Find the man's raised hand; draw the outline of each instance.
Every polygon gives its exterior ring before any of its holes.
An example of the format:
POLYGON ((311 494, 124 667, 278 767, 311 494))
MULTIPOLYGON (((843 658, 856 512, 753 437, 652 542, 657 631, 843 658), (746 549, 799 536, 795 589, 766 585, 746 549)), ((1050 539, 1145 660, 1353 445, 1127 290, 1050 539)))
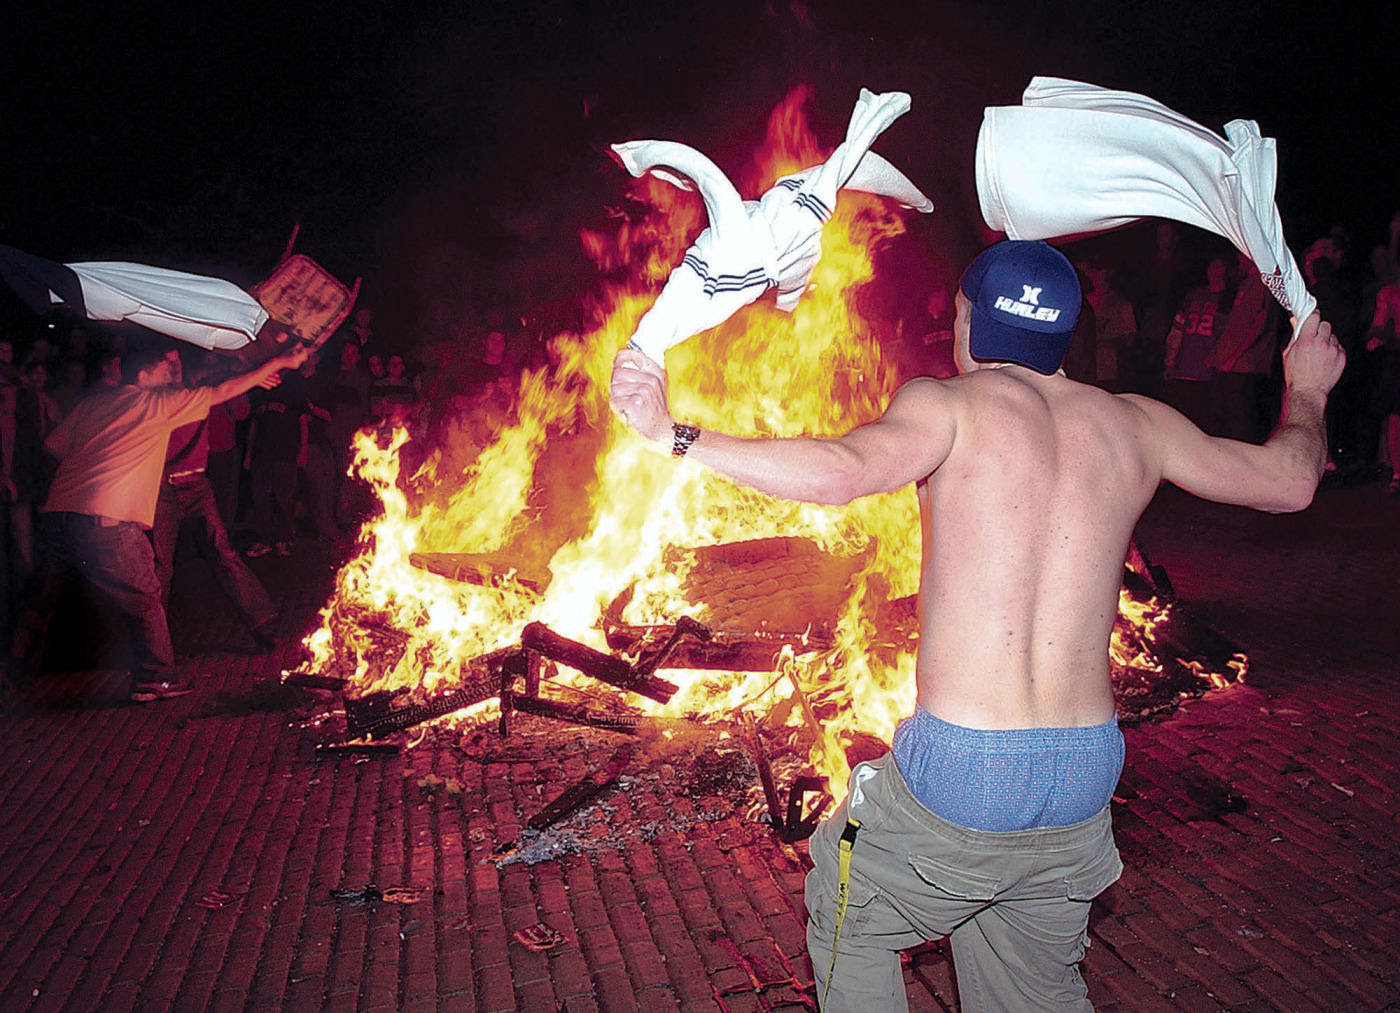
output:
POLYGON ((624 347, 615 358, 610 387, 610 399, 613 409, 633 428, 646 438, 654 442, 667 442, 671 439, 673 421, 669 413, 667 397, 667 379, 664 369, 644 353, 624 347))
POLYGON ((1346 355, 1330 326, 1315 310, 1304 322, 1297 336, 1283 352, 1285 383, 1294 390, 1315 392, 1325 396, 1337 382, 1345 365, 1346 355))

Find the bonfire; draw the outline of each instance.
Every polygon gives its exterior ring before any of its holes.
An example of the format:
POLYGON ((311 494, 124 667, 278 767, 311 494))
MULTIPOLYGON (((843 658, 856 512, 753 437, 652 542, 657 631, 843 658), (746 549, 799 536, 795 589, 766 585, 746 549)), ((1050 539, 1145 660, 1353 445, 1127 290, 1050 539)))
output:
MULTIPOLYGON (((549 663, 543 695, 577 704, 609 699, 656 721, 753 722, 801 756, 840 798, 852 763, 892 736, 896 723, 914 708, 915 595, 919 563, 919 512, 912 487, 835 507, 787 502, 736 486, 692 463, 678 463, 630 432, 608 411, 607 390, 612 360, 705 220, 699 198, 647 177, 630 183, 636 208, 611 236, 585 232, 582 245, 606 279, 594 297, 592 328, 552 338, 551 367, 521 376, 509 416, 485 447, 464 455, 468 419, 408 470, 406 449, 419 433, 361 431, 354 465, 380 502, 306 644, 309 670, 340 677, 352 699, 393 690, 406 702, 441 700, 484 672, 481 659, 507 657, 529 625, 604 653, 648 643, 644 631, 669 631, 688 616, 750 660, 730 670, 695 661, 705 651, 681 651, 657 674, 675 689, 666 700, 603 685, 563 665, 549 663)), ((878 329, 855 312, 853 294, 872 279, 875 252, 906 227, 901 211, 879 198, 847 192, 826 227, 812 287, 792 314, 778 312, 769 297, 667 354, 676 417, 741 435, 840 434, 878 417, 897 388, 896 370, 883 354, 878 329)), ((1160 629, 1171 615, 1140 567, 1146 588, 1126 588, 1111 655, 1116 678, 1135 686, 1161 675, 1160 629)), ((802 115, 806 90, 798 89, 771 115, 766 141, 747 175, 731 174, 745 194, 761 193, 777 179, 826 158, 802 115)), ((474 722, 495 716, 501 702, 490 695, 449 718, 474 722)), ((1205 669, 1204 678, 1231 683, 1243 674, 1243 659, 1205 669)))

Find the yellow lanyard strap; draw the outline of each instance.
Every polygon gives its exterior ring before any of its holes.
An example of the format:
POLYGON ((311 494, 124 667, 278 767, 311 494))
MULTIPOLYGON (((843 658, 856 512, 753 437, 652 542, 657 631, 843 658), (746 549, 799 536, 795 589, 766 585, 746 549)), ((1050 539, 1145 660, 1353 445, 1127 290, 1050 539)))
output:
POLYGON ((825 1008, 836 962, 837 950, 848 903, 851 862, 851 858, 856 836, 861 824, 853 818, 849 818, 842 834, 839 847, 837 899, 831 958, 826 982, 821 999, 821 1006, 825 1008))

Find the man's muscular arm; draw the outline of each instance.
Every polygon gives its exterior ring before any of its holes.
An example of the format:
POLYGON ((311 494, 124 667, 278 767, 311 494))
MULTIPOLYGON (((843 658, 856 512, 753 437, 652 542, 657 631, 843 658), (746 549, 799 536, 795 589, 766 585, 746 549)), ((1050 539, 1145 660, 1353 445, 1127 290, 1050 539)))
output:
MULTIPOLYGON (((772 439, 743 439, 704 429, 686 454, 743 485, 787 499, 840 505, 865 495, 896 490, 931 473, 947 458, 955 431, 954 415, 947 404, 949 393, 935 380, 916 380, 900 390, 881 419, 838 438, 801 437, 772 439)), ((668 412, 665 372, 642 354, 624 349, 616 359, 612 380, 612 404, 636 430, 649 440, 665 445, 671 444, 673 420, 668 412)))
POLYGON ((1313 313, 1284 354, 1285 383, 1280 424, 1262 446, 1208 436, 1172 408, 1142 396, 1123 395, 1145 413, 1148 425, 1145 438, 1160 458, 1161 477, 1202 498, 1274 512, 1303 510, 1311 501, 1327 461, 1325 410, 1327 395, 1341 374, 1346 358, 1330 327, 1313 313))

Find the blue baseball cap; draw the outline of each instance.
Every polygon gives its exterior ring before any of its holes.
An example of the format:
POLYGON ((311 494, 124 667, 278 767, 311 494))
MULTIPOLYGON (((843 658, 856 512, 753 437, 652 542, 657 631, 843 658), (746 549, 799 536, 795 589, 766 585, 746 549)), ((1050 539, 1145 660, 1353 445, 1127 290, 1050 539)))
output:
POLYGON ((1080 312, 1081 292, 1078 276, 1066 256, 1043 241, 1004 241, 987 248, 967 267, 960 281, 960 291, 970 301, 969 352, 976 360, 1017 362, 1048 376, 1060 369, 1080 312))

